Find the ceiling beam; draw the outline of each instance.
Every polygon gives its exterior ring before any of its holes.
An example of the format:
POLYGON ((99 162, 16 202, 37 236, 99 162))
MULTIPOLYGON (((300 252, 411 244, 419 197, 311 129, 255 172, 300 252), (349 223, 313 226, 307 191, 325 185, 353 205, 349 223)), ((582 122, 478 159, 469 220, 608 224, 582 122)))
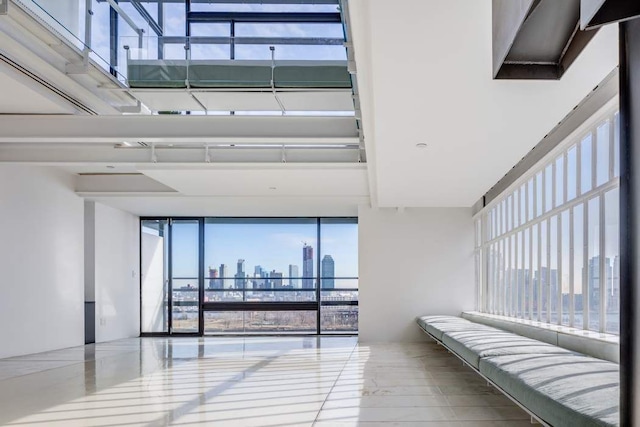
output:
POLYGON ((632 0, 581 0, 580 9, 580 25, 582 29, 589 29, 596 28, 610 23, 626 21, 640 16, 640 2, 632 0))
POLYGON ((212 116, 166 115, 143 116, 139 115, 109 116, 69 116, 43 115, 39 116, 19 115, 0 116, 0 128, 3 129, 0 142, 6 143, 121 143, 125 141, 135 144, 139 142, 154 143, 192 144, 196 143, 223 144, 262 144, 266 143, 285 144, 345 144, 358 143, 358 132, 355 119, 351 117, 251 116, 212 116))

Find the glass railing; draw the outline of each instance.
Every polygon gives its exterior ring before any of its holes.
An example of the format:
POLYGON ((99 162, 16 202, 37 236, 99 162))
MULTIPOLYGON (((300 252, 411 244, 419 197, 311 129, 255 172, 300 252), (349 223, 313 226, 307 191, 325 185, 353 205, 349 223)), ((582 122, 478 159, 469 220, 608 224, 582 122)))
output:
POLYGON ((129 36, 119 38, 118 53, 118 71, 126 77, 130 88, 223 88, 258 89, 343 88, 350 89, 352 85, 344 46, 309 44, 327 41, 308 38, 295 38, 281 39, 249 37, 143 37, 129 36))

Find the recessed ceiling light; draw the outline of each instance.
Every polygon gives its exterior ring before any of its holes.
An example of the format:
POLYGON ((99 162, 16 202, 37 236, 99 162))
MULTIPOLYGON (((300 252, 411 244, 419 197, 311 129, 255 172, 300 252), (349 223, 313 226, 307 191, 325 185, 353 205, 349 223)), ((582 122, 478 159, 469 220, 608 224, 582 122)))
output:
POLYGON ((274 186, 272 186, 268 188, 270 189, 268 190, 274 190, 278 189, 274 186))
POLYGON ((116 166, 108 165, 105 167, 109 169, 114 169, 115 167, 116 166))
POLYGON ((417 142, 416 147, 422 149, 427 148, 427 144, 425 143, 418 143, 417 142))

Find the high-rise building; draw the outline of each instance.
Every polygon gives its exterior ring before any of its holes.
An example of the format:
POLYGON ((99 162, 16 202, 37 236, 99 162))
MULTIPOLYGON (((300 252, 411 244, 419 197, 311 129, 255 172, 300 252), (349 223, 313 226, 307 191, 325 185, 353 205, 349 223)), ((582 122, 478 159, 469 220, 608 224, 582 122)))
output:
POLYGON ((273 290, 274 289, 278 289, 283 287, 283 282, 282 277, 283 279, 283 273, 274 271, 273 269, 269 275, 273 290))
POLYGON ((322 289, 335 289, 335 264, 333 259, 331 255, 325 255, 322 260, 321 265, 322 289))
POLYGON ((219 274, 218 269, 212 268, 210 265, 209 270, 209 289, 220 289, 221 287, 221 282, 218 275, 219 274))
POLYGON ((231 284, 229 282, 230 272, 228 266, 224 264, 221 264, 219 268, 219 272, 220 288, 224 289, 225 288, 230 288, 231 284))
POLYGON ((299 288, 299 269, 298 265, 289 264, 289 286, 292 288, 299 288))
POLYGON ((245 287, 246 281, 246 274, 244 268, 245 259, 238 259, 237 266, 237 271, 235 275, 235 288, 237 289, 241 289, 245 287))
POLYGON ((313 268, 313 263, 314 265, 313 256, 313 247, 304 243, 303 250, 303 269, 302 288, 309 289, 314 287, 314 282, 313 275, 314 277, 313 268))

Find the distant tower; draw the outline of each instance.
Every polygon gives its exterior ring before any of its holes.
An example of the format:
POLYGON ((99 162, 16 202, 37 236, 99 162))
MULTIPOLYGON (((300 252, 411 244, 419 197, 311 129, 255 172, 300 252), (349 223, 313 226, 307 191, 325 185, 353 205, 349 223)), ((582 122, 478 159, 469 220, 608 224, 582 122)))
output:
POLYGON ((299 286, 299 266, 290 264, 289 267, 289 286, 292 288, 298 288, 299 286))
POLYGON ((270 275, 269 276, 271 280, 273 290, 274 289, 279 289, 283 287, 283 282, 282 277, 283 279, 283 274, 274 270, 270 273, 270 275))
POLYGON ((229 272, 230 274, 229 269, 227 265, 223 264, 221 264, 219 268, 219 275, 220 287, 221 289, 228 288, 231 286, 225 286, 228 284, 229 272))
POLYGON ((303 251, 303 270, 302 289, 310 289, 314 287, 313 270, 313 248, 305 243, 304 242, 303 251))
POLYGON ((237 263, 237 272, 235 276, 235 288, 238 289, 244 288, 245 284, 245 280, 246 274, 245 275, 244 264, 245 260, 243 259, 239 259, 237 263))
POLYGON ((322 289, 335 289, 335 279, 334 281, 335 273, 335 266, 334 261, 331 255, 325 255, 322 260, 321 264, 322 282, 322 289))
POLYGON ((220 281, 218 278, 218 270, 210 266, 209 269, 209 289, 216 289, 220 288, 220 281))

